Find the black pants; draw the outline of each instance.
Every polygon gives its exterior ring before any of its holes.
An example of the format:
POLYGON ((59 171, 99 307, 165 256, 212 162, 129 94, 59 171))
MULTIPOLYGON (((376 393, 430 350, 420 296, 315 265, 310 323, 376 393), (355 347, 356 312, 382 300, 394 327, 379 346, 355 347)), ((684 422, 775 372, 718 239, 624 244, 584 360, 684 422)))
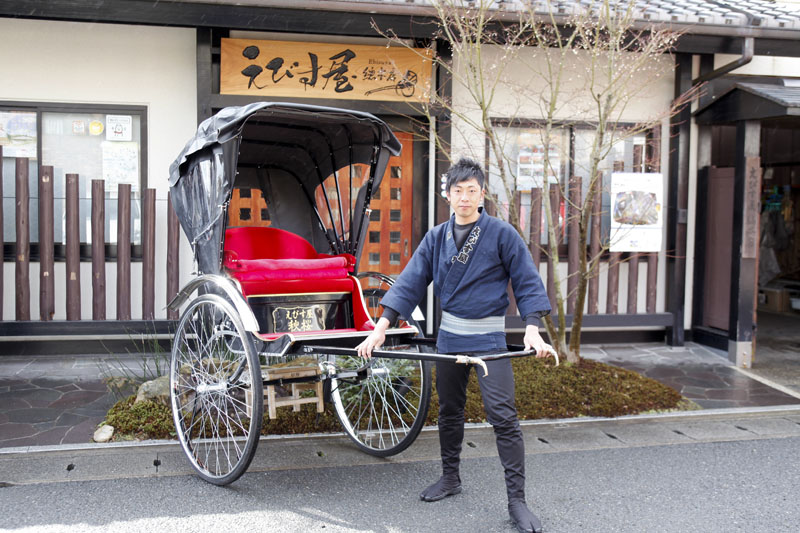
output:
MULTIPOLYGON (((514 378, 510 358, 486 362, 488 369, 488 376, 484 377, 482 369, 476 367, 482 397, 487 419, 494 429, 499 457, 505 472, 505 480, 509 499, 524 499, 525 473, 524 444, 515 406, 514 378)), ((458 474, 464 431, 464 408, 466 400, 466 391, 471 365, 467 365, 444 362, 436 362, 436 385, 440 403, 439 412, 439 434, 441 455, 444 475, 458 474)))

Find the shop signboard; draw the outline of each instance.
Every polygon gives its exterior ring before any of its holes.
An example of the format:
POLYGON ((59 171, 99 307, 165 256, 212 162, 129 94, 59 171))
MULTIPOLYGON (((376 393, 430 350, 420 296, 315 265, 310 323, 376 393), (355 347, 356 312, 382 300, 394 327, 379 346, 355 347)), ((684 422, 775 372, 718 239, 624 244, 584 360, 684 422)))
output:
POLYGON ((221 42, 220 77, 220 94, 302 98, 420 102, 429 99, 432 61, 428 49, 332 43, 297 42, 225 38, 221 42))

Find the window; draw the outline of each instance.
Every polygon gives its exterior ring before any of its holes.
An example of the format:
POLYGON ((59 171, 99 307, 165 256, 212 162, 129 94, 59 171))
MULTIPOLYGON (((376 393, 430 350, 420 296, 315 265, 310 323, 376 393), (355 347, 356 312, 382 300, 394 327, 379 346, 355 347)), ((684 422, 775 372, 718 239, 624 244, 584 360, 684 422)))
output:
POLYGON ((105 222, 106 254, 108 258, 116 258, 118 192, 120 184, 129 184, 131 188, 131 254, 133 258, 141 258, 141 192, 146 183, 146 108, 96 105, 60 105, 23 103, 0 105, 0 143, 3 147, 3 238, 5 259, 12 259, 15 254, 16 158, 28 158, 29 169, 30 223, 31 260, 38 260, 39 213, 38 208, 39 166, 53 166, 55 258, 64 259, 65 229, 65 182, 67 174, 79 174, 79 222, 82 260, 91 260, 91 180, 101 179, 105 184, 105 222))
MULTIPOLYGON (((647 141, 646 134, 639 134, 613 145, 604 159, 600 162, 599 169, 602 174, 601 205, 602 214, 600 235, 603 242, 608 241, 610 230, 610 202, 611 176, 613 172, 634 172, 638 173, 652 171, 645 157, 647 141)), ((591 143, 593 139, 594 131, 577 128, 574 132, 574 174, 581 177, 584 198, 588 191, 591 143)))
MULTIPOLYGON (((551 132, 550 142, 546 143, 544 137, 544 130, 533 127, 501 126, 497 129, 504 151, 506 181, 516 180, 512 187, 505 187, 495 159, 490 167, 489 191, 497 196, 499 208, 507 216, 509 201, 506 191, 513 190, 520 192, 520 220, 523 231, 529 231, 530 219, 531 190, 542 188, 546 175, 549 186, 566 183, 570 167, 570 130, 566 128, 558 128, 551 132)), ((558 214, 560 235, 563 242, 565 235, 564 225, 566 202, 562 199, 556 207, 558 214)), ((547 220, 544 211, 542 213, 540 244, 545 245, 548 237, 547 220)))
MULTIPOLYGON (((524 232, 530 231, 531 190, 542 188, 546 175, 549 185, 559 184, 563 194, 567 193, 569 176, 580 176, 582 180, 583 194, 588 192, 591 145, 594 134, 592 129, 568 126, 557 128, 551 132, 549 148, 545 154, 544 130, 534 126, 516 125, 498 122, 498 135, 504 149, 503 155, 507 180, 515 180, 512 187, 504 187, 496 159, 491 157, 489 172, 489 190, 498 197, 499 216, 508 216, 509 199, 506 191, 514 191, 519 194, 520 206, 520 224, 524 232)), ((647 161, 649 135, 640 134, 616 143, 601 162, 599 169, 602 173, 602 207, 601 240, 608 240, 610 226, 610 201, 609 194, 612 172, 646 172, 658 167, 656 161, 647 161)), ((570 215, 568 204, 562 196, 557 206, 560 240, 565 245, 567 241, 566 221, 570 215)), ((546 215, 542 212, 540 245, 547 245, 548 236, 546 215)), ((562 253, 566 253, 566 246, 562 246, 562 253)))

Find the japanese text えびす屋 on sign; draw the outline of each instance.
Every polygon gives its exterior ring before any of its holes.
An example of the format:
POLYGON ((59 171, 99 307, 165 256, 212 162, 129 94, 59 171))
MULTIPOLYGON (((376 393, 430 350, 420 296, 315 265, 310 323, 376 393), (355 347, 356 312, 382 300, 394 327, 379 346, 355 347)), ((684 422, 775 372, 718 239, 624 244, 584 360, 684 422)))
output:
POLYGON ((237 39, 221 39, 221 54, 220 93, 224 94, 393 101, 424 101, 429 97, 432 62, 426 49, 410 49, 398 47, 237 39))

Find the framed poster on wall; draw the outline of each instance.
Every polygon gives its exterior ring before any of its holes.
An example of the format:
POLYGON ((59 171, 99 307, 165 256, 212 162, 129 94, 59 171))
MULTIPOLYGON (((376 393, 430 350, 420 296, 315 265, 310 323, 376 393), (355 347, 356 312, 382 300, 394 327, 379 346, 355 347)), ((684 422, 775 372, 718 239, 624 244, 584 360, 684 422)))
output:
POLYGON ((663 178, 661 173, 613 173, 611 181, 611 207, 610 252, 659 252, 662 246, 663 210, 663 178))

